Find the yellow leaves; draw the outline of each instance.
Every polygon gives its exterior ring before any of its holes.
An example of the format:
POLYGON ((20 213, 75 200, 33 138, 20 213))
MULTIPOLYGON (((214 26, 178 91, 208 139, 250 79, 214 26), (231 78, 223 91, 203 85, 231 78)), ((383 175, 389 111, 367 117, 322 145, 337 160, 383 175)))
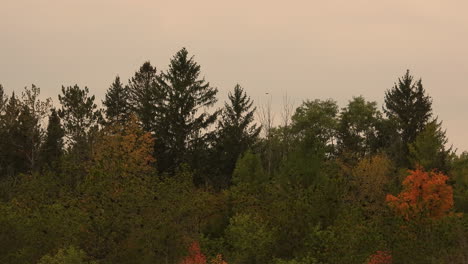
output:
POLYGON ((227 262, 223 260, 223 258, 221 254, 217 254, 217 256, 215 258, 211 259, 210 264, 227 264, 227 262))
POLYGON ((354 189, 350 191, 349 199, 358 204, 369 213, 376 213, 385 207, 384 198, 385 200, 385 187, 390 181, 391 162, 385 155, 376 155, 371 157, 362 159, 355 167, 349 168, 343 167, 344 171, 350 176, 350 181, 351 185, 354 189))
POLYGON ((93 149, 93 159, 91 167, 100 169, 107 173, 119 175, 123 177, 130 175, 150 173, 153 169, 152 165, 155 161, 152 155, 154 143, 154 140, 150 134, 143 131, 138 125, 136 117, 132 117, 125 125, 114 125, 106 128, 98 139, 93 149))

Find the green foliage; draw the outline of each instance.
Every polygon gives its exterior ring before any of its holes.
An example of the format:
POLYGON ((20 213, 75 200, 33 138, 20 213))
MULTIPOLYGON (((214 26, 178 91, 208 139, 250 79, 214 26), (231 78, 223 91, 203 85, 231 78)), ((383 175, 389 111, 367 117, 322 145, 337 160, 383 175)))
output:
POLYGON ((4 88, 0 83, 0 113, 3 114, 4 108, 8 99, 5 93, 4 88))
POLYGON ((156 100, 157 111, 160 118, 156 118, 156 133, 159 139, 156 143, 156 157, 160 171, 172 171, 183 163, 188 163, 195 170, 200 169, 196 162, 191 162, 192 160, 189 155, 197 155, 205 148, 210 133, 205 133, 205 130, 216 121, 219 111, 209 112, 205 110, 214 105, 217 100, 216 95, 218 91, 202 78, 200 78, 200 66, 194 61, 193 57, 189 57, 187 49, 183 48, 174 55, 170 62, 168 71, 162 72, 158 80, 158 94, 156 100))
POLYGON ((315 258, 311 257, 306 257, 304 258, 288 260, 277 259, 274 263, 277 264, 318 264, 321 262, 318 262, 315 258))
POLYGON ((349 152, 350 155, 358 159, 370 154, 375 153, 377 146, 378 128, 378 124, 382 118, 376 102, 366 102, 363 96, 359 97, 355 97, 348 103, 347 107, 343 108, 340 117, 338 127, 338 143, 340 152, 344 153, 349 152))
POLYGON ((305 100, 296 110, 290 121, 286 110, 281 126, 273 127, 270 109, 261 110, 267 134, 262 138, 254 117, 256 109, 253 102, 239 85, 235 86, 222 110, 213 110, 218 90, 202 79, 200 66, 183 48, 172 57, 168 70, 159 73, 146 61, 125 86, 118 76, 108 90, 104 102, 107 121, 103 127, 101 112, 87 88, 62 87, 60 110, 51 109, 50 99, 40 100, 40 88, 34 85, 25 88, 20 97, 13 94, 6 96, 0 84, 0 263, 78 264, 107 263, 177 264, 194 261, 213 264, 244 263, 308 264, 331 263, 375 263, 377 256, 383 256, 397 263, 467 263, 468 217, 457 212, 468 212, 468 153, 456 155, 446 148, 447 139, 440 122, 432 119, 431 99, 425 93, 420 80, 415 82, 408 72, 386 93, 384 111, 388 118, 383 118, 376 103, 356 96, 340 111, 334 100, 305 100), (418 164, 435 171, 430 178, 421 169, 407 177, 407 168, 418 164), (401 217, 409 208, 418 213, 418 217, 401 217), (456 206, 453 210, 452 187, 456 206))
POLYGON ((311 148, 325 151, 329 155, 334 153, 335 149, 334 141, 336 136, 337 122, 338 107, 335 101, 329 99, 324 101, 319 100, 309 101, 305 101, 301 106, 296 109, 296 111, 292 117, 292 132, 296 137, 307 148, 311 148))
POLYGON ((235 169, 233 173, 233 180, 235 184, 239 184, 246 183, 251 184, 260 183, 264 183, 269 178, 264 171, 261 161, 259 156, 249 151, 247 151, 238 161, 235 169))
POLYGON ((270 228, 259 218, 253 215, 245 214, 239 214, 232 217, 229 225, 226 231, 226 239, 230 249, 230 252, 228 256, 228 261, 235 263, 267 263, 271 258, 275 237, 275 232, 270 228))
MULTIPOLYGON (((158 93, 157 88, 157 71, 155 67, 154 68, 148 60, 140 68, 129 81, 128 89, 129 105, 133 113, 135 113, 139 119, 145 131, 152 131, 154 130, 156 111, 154 102, 158 93)), ((120 91, 120 89, 116 89, 116 91, 120 91)))
POLYGON ((7 103, 1 94, 2 107, 3 108, 0 112, 0 146, 2 149, 2 155, 0 155, 0 175, 6 176, 11 178, 20 173, 28 173, 33 171, 39 167, 40 148, 44 134, 44 130, 42 126, 44 119, 50 108, 51 103, 49 98, 43 101, 39 99, 40 91, 39 87, 33 85, 30 87, 25 87, 20 100, 13 93, 7 103))
POLYGON ((86 86, 83 90, 77 85, 66 87, 62 86, 62 95, 58 96, 61 106, 58 113, 63 122, 63 127, 65 131, 66 142, 69 147, 83 148, 84 146, 89 144, 92 137, 97 130, 100 122, 102 122, 102 116, 101 111, 94 102, 96 96, 88 96, 89 91, 86 86))
POLYGON ((49 118, 48 123, 45 140, 41 146, 41 162, 43 166, 55 166, 63 154, 64 146, 63 138, 65 134, 61 124, 61 120, 57 113, 56 109, 52 109, 49 118))
POLYGON ((441 127, 441 122, 437 122, 437 120, 434 120, 427 124, 423 131, 419 133, 414 142, 409 144, 409 159, 414 167, 420 165, 429 170, 436 169, 446 173, 449 169, 449 161, 451 154, 451 148, 446 149, 447 139, 445 133, 441 127))
POLYGON ((102 104, 106 107, 104 111, 106 115, 107 121, 111 123, 115 122, 122 123, 130 118, 130 110, 129 99, 130 95, 128 86, 124 86, 121 82, 118 75, 107 91, 105 97, 105 99, 102 104))
POLYGON ((455 206, 457 210, 468 214, 468 152, 464 152, 453 159, 451 163, 451 177, 454 182, 454 194, 455 206))
POLYGON ((217 180, 221 186, 229 186, 231 182, 231 177, 238 159, 247 149, 251 148, 256 141, 261 130, 261 127, 257 127, 253 122, 256 108, 251 106, 253 106, 253 102, 240 85, 235 85, 233 93, 228 94, 229 103, 225 103, 221 118, 218 124, 218 136, 216 144, 216 156, 220 170, 219 175, 220 179, 217 180))
POLYGON ((51 256, 52 255, 47 255, 43 257, 39 260, 38 264, 96 264, 96 262, 92 261, 86 261, 87 257, 85 252, 72 246, 69 247, 65 249, 59 249, 57 253, 55 255, 51 256))
POLYGON ((392 89, 385 92, 385 100, 384 111, 388 118, 396 122, 396 129, 400 136, 403 144, 403 153, 404 155, 408 154, 408 145, 414 141, 419 133, 423 130, 430 119, 432 115, 432 102, 430 97, 426 93, 421 80, 415 81, 408 70, 404 76, 398 79, 398 83, 396 83, 392 89))

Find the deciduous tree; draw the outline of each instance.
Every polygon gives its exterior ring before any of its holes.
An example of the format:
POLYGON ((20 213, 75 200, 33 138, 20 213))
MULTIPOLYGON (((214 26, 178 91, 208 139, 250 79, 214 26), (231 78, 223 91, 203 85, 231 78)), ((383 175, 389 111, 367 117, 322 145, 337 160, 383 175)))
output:
POLYGON ((439 218, 447 215, 452 208, 454 204, 452 187, 447 184, 448 178, 446 175, 435 171, 427 172, 420 168, 416 168, 418 169, 409 171, 409 174, 403 182, 403 191, 397 196, 387 195, 386 200, 390 207, 394 208, 394 211, 408 220, 430 218, 439 218))

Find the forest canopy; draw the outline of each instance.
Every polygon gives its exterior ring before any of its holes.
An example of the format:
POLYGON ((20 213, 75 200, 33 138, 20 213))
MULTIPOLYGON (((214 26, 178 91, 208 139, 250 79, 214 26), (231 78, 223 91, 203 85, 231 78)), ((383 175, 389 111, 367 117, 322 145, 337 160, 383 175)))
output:
POLYGON ((20 93, 8 93, 0 84, 0 263, 77 264, 137 263, 192 264, 250 264, 271 263, 280 264, 357 263, 466 263, 468 258, 468 217, 468 153, 457 154, 449 145, 442 122, 433 111, 431 98, 424 88, 422 80, 414 77, 409 70, 386 88, 382 107, 360 95, 352 98, 341 109, 335 100, 306 99, 295 109, 285 103, 280 124, 273 123, 270 105, 256 105, 242 85, 234 85, 225 102, 218 107, 218 89, 205 80, 201 67, 184 47, 172 57, 165 71, 147 61, 126 81, 117 76, 109 86, 100 108, 96 98, 88 88, 75 85, 63 86, 55 106, 50 98, 43 99, 36 84, 27 87, 20 93))

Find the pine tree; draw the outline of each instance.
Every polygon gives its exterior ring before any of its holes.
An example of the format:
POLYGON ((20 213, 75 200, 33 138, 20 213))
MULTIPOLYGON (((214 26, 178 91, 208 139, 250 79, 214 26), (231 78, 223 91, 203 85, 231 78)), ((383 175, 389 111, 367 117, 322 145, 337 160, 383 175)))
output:
POLYGON ((7 98, 8 99, 6 95, 5 94, 3 86, 0 83, 0 117, 3 114, 4 108, 7 102, 7 98))
POLYGON ((42 165, 46 165, 51 166, 58 160, 59 160, 63 153, 64 144, 63 139, 64 135, 64 131, 62 127, 60 118, 56 110, 52 108, 49 118, 45 140, 41 147, 41 153, 42 165))
POLYGON ((118 75, 107 91, 103 105, 106 107, 105 112, 108 122, 113 123, 115 122, 122 123, 129 119, 130 114, 129 101, 129 90, 128 86, 124 86, 121 82, 118 75))
POLYGON ((13 92, 6 103, 4 113, 1 119, 1 123, 0 152, 0 177, 12 177, 23 171, 24 165, 27 162, 18 147, 20 143, 21 139, 19 139, 20 130, 19 117, 21 113, 21 103, 20 101, 13 92))
POLYGON ((398 81, 391 90, 386 91, 385 96, 385 102, 384 111, 389 119, 395 120, 397 124, 397 129, 401 137, 404 149, 404 153, 408 154, 408 144, 413 142, 417 136, 424 128, 432 116, 432 102, 430 97, 426 94, 422 84, 422 80, 414 81, 414 77, 410 75, 409 69, 404 76, 398 80, 398 81))
POLYGON ((158 79, 158 89, 156 99, 156 124, 155 128, 156 138, 156 157, 160 171, 173 171, 178 165, 188 161, 193 168, 200 166, 197 160, 189 162, 188 153, 198 154, 203 151, 210 136, 210 133, 204 133, 206 129, 216 121, 219 111, 210 114, 203 110, 212 106, 217 101, 216 96, 218 90, 210 86, 210 84, 200 77, 200 66, 188 54, 185 48, 177 52, 171 60, 168 71, 162 73, 158 79))
POLYGON ((128 94, 129 106, 132 112, 136 114, 142 124, 142 127, 149 132, 154 132, 155 116, 155 97, 157 93, 157 71, 155 66, 154 68, 148 60, 140 68, 130 80, 129 79, 128 94))
POLYGON ((45 131, 42 125, 45 118, 51 107, 51 100, 49 97, 43 101, 39 99, 41 89, 33 84, 30 89, 26 86, 22 94, 22 109, 19 117, 20 125, 20 131, 23 138, 21 148, 28 161, 28 166, 30 171, 35 170, 38 166, 38 162, 40 159, 40 147, 44 137, 45 131))
POLYGON ((21 100, 16 97, 14 92, 5 106, 1 121, 0 130, 1 136, 0 143, 2 151, 0 161, 1 170, 5 175, 14 176, 20 173, 28 173, 33 171, 37 168, 40 154, 40 147, 43 137, 44 132, 41 125, 44 117, 50 107, 50 98, 43 101, 39 100, 40 91, 39 87, 32 85, 30 88, 26 86, 22 93, 21 100))
POLYGON ((228 94, 229 102, 226 102, 223 110, 221 119, 218 124, 218 134, 216 156, 219 160, 217 165, 220 169, 221 185, 229 185, 231 181, 231 176, 239 156, 252 146, 256 141, 261 130, 256 124, 252 124, 254 120, 255 107, 253 107, 253 102, 240 85, 236 85, 233 92, 228 94))
POLYGON ((86 86, 83 90, 77 85, 66 87, 66 88, 62 86, 62 95, 58 96, 59 100, 62 105, 58 112, 59 116, 63 121, 63 126, 67 143, 69 147, 77 146, 84 147, 90 140, 93 133, 98 130, 99 124, 102 120, 102 116, 101 111, 94 102, 96 96, 88 96, 89 91, 86 86))

